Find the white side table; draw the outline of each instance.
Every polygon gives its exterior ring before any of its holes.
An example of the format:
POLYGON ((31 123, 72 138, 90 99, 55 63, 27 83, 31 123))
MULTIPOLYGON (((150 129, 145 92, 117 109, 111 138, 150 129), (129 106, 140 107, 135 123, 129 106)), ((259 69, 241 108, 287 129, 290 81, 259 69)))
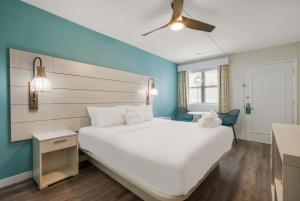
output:
POLYGON ((78 174, 78 144, 77 133, 69 130, 63 130, 61 131, 53 132, 37 134, 33 135, 33 178, 36 182, 40 190, 45 188, 49 185, 62 180, 71 176, 74 176, 78 174))
POLYGON ((193 121, 195 122, 200 118, 202 118, 200 117, 204 114, 210 113, 206 111, 191 111, 189 112, 188 113, 188 114, 193 115, 193 121))

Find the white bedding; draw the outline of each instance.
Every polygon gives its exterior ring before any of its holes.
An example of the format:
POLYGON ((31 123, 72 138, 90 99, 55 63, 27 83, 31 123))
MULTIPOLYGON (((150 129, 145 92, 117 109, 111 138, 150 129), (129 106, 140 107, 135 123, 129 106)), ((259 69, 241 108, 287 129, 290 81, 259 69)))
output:
POLYGON ((96 128, 90 127, 82 128, 79 133, 79 143, 81 148, 91 152, 113 168, 131 177, 149 187, 157 192, 173 196, 179 196, 187 194, 201 179, 215 162, 219 160, 223 154, 230 150, 233 140, 233 136, 231 128, 221 126, 217 128, 201 128, 195 123, 180 122, 160 119, 153 119, 155 120, 133 125, 125 125, 103 128, 96 128))

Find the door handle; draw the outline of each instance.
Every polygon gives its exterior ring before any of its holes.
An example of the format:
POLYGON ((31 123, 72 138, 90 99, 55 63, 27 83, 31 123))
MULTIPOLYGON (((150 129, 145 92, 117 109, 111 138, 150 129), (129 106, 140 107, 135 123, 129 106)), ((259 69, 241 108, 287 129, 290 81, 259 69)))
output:
POLYGON ((251 114, 251 110, 255 109, 256 108, 252 108, 250 105, 250 103, 246 103, 245 108, 245 113, 247 114, 251 114))

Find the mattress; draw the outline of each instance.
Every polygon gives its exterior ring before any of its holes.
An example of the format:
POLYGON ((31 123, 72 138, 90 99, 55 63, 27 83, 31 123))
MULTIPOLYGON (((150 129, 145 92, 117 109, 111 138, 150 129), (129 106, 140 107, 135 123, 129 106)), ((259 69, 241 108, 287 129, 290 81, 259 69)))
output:
POLYGON ((124 125, 104 128, 88 127, 80 129, 79 134, 79 140, 80 148, 89 151, 111 167, 124 174, 134 179, 153 190, 159 193, 172 196, 179 196, 186 195, 205 175, 212 166, 221 158, 223 154, 230 150, 232 145, 233 137, 232 129, 228 127, 206 128, 199 127, 197 123, 180 122, 160 119, 153 119, 155 120, 133 125, 124 125))

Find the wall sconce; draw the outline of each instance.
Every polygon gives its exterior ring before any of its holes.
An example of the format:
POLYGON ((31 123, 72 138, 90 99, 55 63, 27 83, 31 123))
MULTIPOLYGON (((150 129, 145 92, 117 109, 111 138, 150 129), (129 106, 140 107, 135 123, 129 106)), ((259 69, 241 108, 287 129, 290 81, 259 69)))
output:
POLYGON ((41 58, 40 57, 36 57, 33 61, 33 80, 29 82, 29 109, 32 110, 37 110, 38 108, 38 92, 50 92, 51 88, 51 84, 49 80, 46 76, 45 69, 45 67, 43 67, 41 58), (41 65, 36 67, 36 63, 37 59, 41 65))
POLYGON ((155 82, 153 78, 149 78, 148 80, 147 91, 146 104, 149 105, 150 103, 150 96, 154 96, 158 95, 158 91, 155 87, 155 82), (150 81, 152 81, 152 82, 150 87, 150 81))

